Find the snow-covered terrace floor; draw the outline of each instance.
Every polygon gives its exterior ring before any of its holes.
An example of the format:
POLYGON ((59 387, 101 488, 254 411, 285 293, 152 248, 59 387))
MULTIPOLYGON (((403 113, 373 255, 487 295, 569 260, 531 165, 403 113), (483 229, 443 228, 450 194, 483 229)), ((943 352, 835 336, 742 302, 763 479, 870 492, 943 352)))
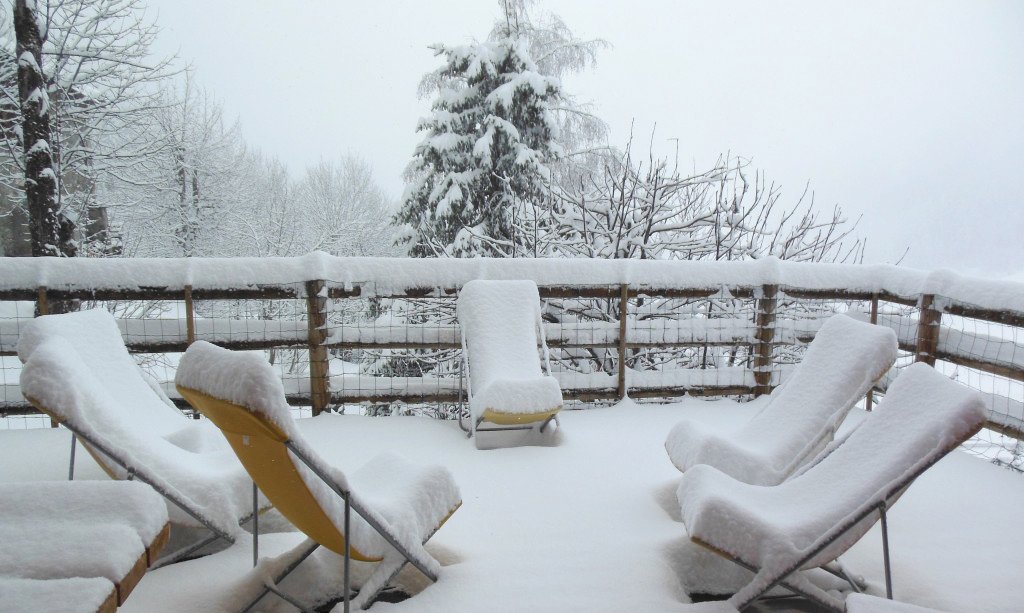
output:
MULTIPOLYGON (((688 600, 683 582, 721 580, 732 566, 688 543, 674 494, 680 476, 667 459, 662 444, 671 425, 685 417, 723 428, 746 418, 760 403, 688 400, 672 405, 636 405, 628 401, 613 407, 563 412, 561 433, 546 446, 521 446, 479 451, 453 423, 419 418, 374 418, 328 415, 299 422, 311 443, 330 461, 349 471, 383 450, 396 450, 417 461, 442 463, 455 473, 465 504, 427 545, 444 566, 440 581, 402 603, 376 603, 374 611, 500 612, 511 611, 685 611, 688 600)), ((1019 518, 1024 504, 1023 477, 956 451, 921 477, 891 511, 890 526, 896 598, 949 611, 998 612, 1022 610, 1024 587, 1019 574, 1024 565, 1024 535, 1019 518)), ((149 573, 128 599, 123 611, 219 611, 236 609, 238 587, 253 581, 249 540, 222 552, 149 573)), ((0 481, 65 478, 69 438, 66 430, 0 431, 0 481)), ((842 559, 869 581, 877 594, 883 584, 880 538, 877 526, 842 559)), ((268 556, 299 543, 299 535, 291 533, 261 537, 262 552, 268 556)), ((304 580, 339 580, 337 561, 325 557, 304 580)), ((87 454, 78 454, 78 478, 104 478, 87 454)), ((414 570, 400 576, 413 591, 423 587, 414 570)), ((792 603, 771 610, 809 610, 792 603)))

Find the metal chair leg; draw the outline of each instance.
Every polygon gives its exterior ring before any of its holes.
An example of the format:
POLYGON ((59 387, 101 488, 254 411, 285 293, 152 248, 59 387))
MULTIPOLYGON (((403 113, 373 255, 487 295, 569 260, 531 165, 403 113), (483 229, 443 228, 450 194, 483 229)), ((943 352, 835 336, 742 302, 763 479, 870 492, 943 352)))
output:
POLYGON ((878 507, 879 511, 882 536, 883 556, 884 567, 886 587, 886 597, 891 600, 893 599, 892 581, 890 559, 889 544, 887 524, 886 504, 883 500, 878 507))
POLYGON ((252 492, 253 510, 253 523, 252 527, 253 543, 253 567, 257 566, 259 554, 259 525, 258 492, 258 488, 255 482, 253 482, 252 492))
MULTIPOLYGON (((346 542, 343 567, 344 576, 343 581, 344 598, 343 602, 344 604, 343 613, 350 613, 351 595, 351 574, 350 570, 351 554, 351 548, 346 542)), ((350 529, 351 517, 351 506, 349 494, 344 497, 344 532, 346 541, 351 533, 350 529)))
POLYGON ((77 438, 75 434, 72 432, 71 436, 70 459, 69 464, 68 479, 69 481, 74 480, 74 476, 77 438))
MULTIPOLYGON (((309 548, 301 553, 298 557, 286 566, 278 575, 274 577, 272 582, 273 586, 277 585, 293 571, 321 545, 315 542, 311 542, 309 548)), ((289 597, 284 596, 282 592, 268 584, 265 584, 257 596, 242 609, 242 613, 246 613, 254 608, 263 597, 272 592, 281 597, 301 610, 301 606, 297 604, 289 597)))

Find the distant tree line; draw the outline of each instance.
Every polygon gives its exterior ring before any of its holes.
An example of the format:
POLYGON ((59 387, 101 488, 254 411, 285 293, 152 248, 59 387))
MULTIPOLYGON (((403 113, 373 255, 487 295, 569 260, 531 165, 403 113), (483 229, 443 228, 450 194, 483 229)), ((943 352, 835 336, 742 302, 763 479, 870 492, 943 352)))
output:
POLYGON ((384 255, 394 253, 387 221, 392 213, 391 202, 375 181, 369 164, 353 153, 324 160, 293 177, 284 162, 245 143, 239 128, 213 96, 194 85, 193 73, 173 57, 153 58, 150 49, 159 29, 146 18, 143 0, 52 0, 42 3, 17 0, 0 24, 0 255, 109 256, 180 256, 295 255, 318 249, 341 255, 384 255))

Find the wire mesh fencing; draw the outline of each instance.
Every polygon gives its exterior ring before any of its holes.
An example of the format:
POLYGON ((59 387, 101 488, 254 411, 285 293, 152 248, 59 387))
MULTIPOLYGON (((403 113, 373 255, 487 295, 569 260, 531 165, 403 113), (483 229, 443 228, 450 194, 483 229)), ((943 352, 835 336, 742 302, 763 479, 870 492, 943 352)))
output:
POLYGON ((418 414, 441 418, 457 418, 463 382, 461 340, 457 323, 455 296, 437 292, 421 296, 393 296, 373 283, 364 283, 351 295, 334 298, 328 306, 326 342, 330 352, 330 394, 332 407, 340 412, 374 415, 418 414))
POLYGON ((51 423, 47 416, 34 412, 21 393, 19 383, 21 363, 17 356, 17 345, 20 334, 26 324, 32 320, 35 315, 36 305, 34 301, 15 301, 0 301, 0 407, 7 410, 0 421, 0 429, 20 429, 50 427, 51 423))
MULTIPOLYGON (((921 296, 918 300, 776 286, 657 290, 612 285, 541 287, 543 329, 550 351, 552 374, 558 379, 566 399, 590 402, 614 401, 623 396, 671 400, 682 395, 747 397, 769 392, 783 380, 827 317, 839 312, 895 330, 901 351, 895 369, 878 383, 880 393, 904 365, 924 359, 949 376, 981 393, 989 410, 990 427, 966 446, 971 452, 1020 471, 1024 466, 1024 450, 1018 436, 1024 429, 1024 320, 1012 313, 994 312, 939 296, 921 296)), ((172 385, 179 358, 190 342, 203 339, 231 349, 261 352, 280 373, 286 397, 299 417, 324 409, 371 415, 416 414, 449 419, 459 415, 466 387, 456 288, 418 288, 396 295, 394 289, 371 282, 306 281, 265 287, 178 292, 141 290, 81 301, 81 308, 103 308, 114 314, 129 352, 158 387, 185 411, 190 412, 172 385)), ((0 428, 47 427, 49 419, 32 411, 17 388, 21 366, 15 351, 20 332, 36 313, 35 301, 0 300, 0 428)))

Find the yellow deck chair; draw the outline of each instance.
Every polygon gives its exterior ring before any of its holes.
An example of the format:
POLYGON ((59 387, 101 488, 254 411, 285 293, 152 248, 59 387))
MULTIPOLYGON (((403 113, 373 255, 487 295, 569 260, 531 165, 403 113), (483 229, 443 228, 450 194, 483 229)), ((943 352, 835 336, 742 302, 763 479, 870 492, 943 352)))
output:
POLYGON ((300 608, 304 606, 275 586, 320 545, 344 557, 344 579, 340 595, 348 608, 351 599, 349 559, 379 563, 352 602, 365 610, 408 562, 434 582, 440 566, 422 546, 461 505, 460 493, 449 472, 442 467, 419 467, 395 455, 386 453, 370 461, 364 468, 348 476, 323 461, 298 433, 285 400, 279 377, 261 355, 233 352, 199 341, 182 356, 175 380, 179 391, 190 404, 219 427, 257 486, 278 511, 311 539, 309 548, 278 575, 242 611, 250 610, 270 591, 300 608), (372 508, 363 500, 374 500, 372 508))
POLYGON ((477 431, 528 429, 543 430, 551 421, 555 421, 564 403, 558 382, 550 374, 550 362, 541 321, 540 300, 537 285, 531 281, 474 280, 465 284, 459 293, 457 311, 462 334, 463 352, 469 398, 470 428, 465 428, 470 437, 477 431), (485 421, 498 427, 481 427, 485 421))

